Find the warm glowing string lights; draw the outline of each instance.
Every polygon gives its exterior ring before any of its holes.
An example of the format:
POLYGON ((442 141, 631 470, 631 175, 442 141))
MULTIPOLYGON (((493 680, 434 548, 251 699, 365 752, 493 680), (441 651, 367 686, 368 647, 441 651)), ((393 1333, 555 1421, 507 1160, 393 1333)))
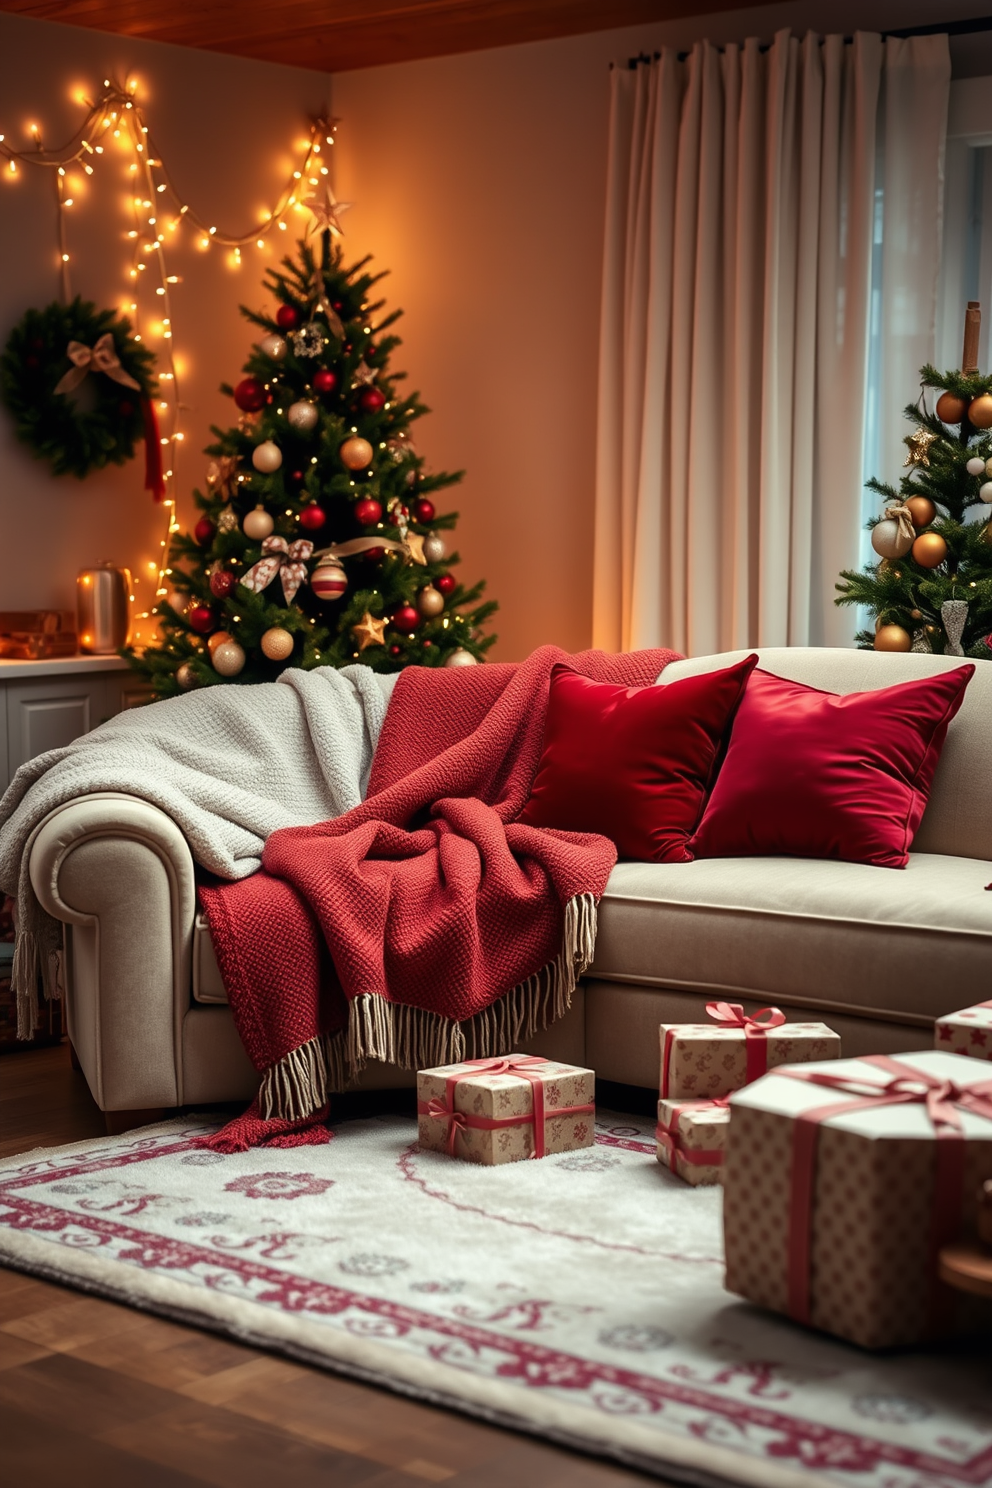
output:
POLYGON ((166 487, 164 506, 167 520, 158 558, 146 566, 154 574, 154 599, 136 619, 150 621, 153 605, 166 598, 172 534, 180 529, 176 517, 176 459, 185 435, 178 425, 181 408, 170 289, 182 281, 169 270, 166 258, 167 238, 185 224, 192 228, 201 251, 218 245, 229 250, 231 266, 240 267, 242 247, 264 248, 269 233, 286 229, 290 212, 307 212, 306 193, 328 185, 329 169, 322 156, 323 146, 333 146, 336 121, 318 119, 312 123, 300 165, 294 170, 272 209, 265 210, 262 222, 242 236, 227 234, 202 218, 177 190, 136 98, 137 83, 132 80, 122 87, 113 79, 104 79, 103 91, 97 101, 76 97, 88 110, 74 136, 58 149, 45 149, 37 124, 28 125, 32 147, 16 151, 0 133, 0 158, 7 163, 0 173, 6 182, 16 182, 23 168, 37 165, 53 170, 57 196, 58 262, 63 300, 71 299, 70 255, 65 214, 74 206, 74 189, 67 172, 75 166, 89 177, 106 158, 105 140, 112 139, 132 157, 126 171, 130 193, 130 291, 125 302, 137 340, 141 341, 140 292, 146 274, 154 281, 155 325, 163 343, 160 355, 167 368, 158 374, 160 387, 157 400, 166 487))

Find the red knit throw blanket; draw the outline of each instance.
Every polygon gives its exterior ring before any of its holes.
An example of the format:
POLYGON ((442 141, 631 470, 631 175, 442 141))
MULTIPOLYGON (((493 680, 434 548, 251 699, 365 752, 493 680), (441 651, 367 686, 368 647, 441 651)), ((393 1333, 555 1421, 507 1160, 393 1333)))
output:
POLYGON ((232 1012, 247 1053, 263 1078, 256 1103, 211 1142, 225 1149, 323 1140, 328 1097, 373 1058, 415 1069, 504 1052, 566 1012, 577 979, 593 958, 597 903, 617 856, 613 843, 600 836, 516 825, 539 763, 552 667, 563 660, 589 678, 627 685, 649 685, 676 653, 654 650, 617 656, 590 651, 573 656, 547 645, 519 665, 495 664, 453 671, 411 667, 397 680, 378 746, 366 801, 342 817, 311 827, 277 830, 264 845, 263 869, 250 878, 200 890, 232 1012))

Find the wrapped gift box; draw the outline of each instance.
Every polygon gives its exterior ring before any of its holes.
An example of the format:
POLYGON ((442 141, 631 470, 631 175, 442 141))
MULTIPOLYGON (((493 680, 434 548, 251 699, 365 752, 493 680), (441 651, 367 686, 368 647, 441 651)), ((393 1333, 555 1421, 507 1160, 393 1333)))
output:
POLYGON ((521 1054, 503 1057, 470 1061, 418 1072, 417 1079, 419 1142, 422 1149, 442 1151, 474 1163, 495 1165, 593 1146, 595 1071, 521 1054))
MULTIPOLYGON (((868 1348, 909 1345, 955 1328, 957 1301, 938 1281, 938 1248, 975 1227, 980 1183, 992 1175, 992 1080, 985 1065, 959 1056, 927 1051, 895 1057, 875 1056, 776 1071, 733 1095, 723 1178, 727 1289, 764 1306, 868 1348)), ((976 1298, 969 1298, 969 1321, 975 1323, 976 1298)))
POLYGON ((727 1101, 676 1101, 661 1099, 658 1103, 657 1147, 656 1152, 658 1161, 692 1186, 720 1183, 730 1116, 727 1101))
POLYGON ((675 1100, 719 1098, 743 1087, 770 1069, 781 1065, 841 1058, 840 1037, 821 1022, 787 1023, 779 1009, 764 1009, 753 1018, 745 1016, 741 1005, 709 1002, 705 1009, 715 1021, 708 1024, 660 1024, 661 1060, 660 1096, 675 1100))
POLYGON ((987 1001, 944 1016, 936 1021, 934 1038, 935 1048, 942 1051, 992 1061, 992 1001, 987 1001))

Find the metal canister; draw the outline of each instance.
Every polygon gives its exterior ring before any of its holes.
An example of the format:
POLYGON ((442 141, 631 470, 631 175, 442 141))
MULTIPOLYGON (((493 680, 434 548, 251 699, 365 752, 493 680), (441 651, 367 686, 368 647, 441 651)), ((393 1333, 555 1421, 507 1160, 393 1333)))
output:
POLYGON ((77 611, 79 648, 85 653, 100 655, 114 654, 128 642, 130 628, 131 575, 126 568, 119 568, 109 561, 102 561, 93 567, 79 571, 77 579, 77 611))

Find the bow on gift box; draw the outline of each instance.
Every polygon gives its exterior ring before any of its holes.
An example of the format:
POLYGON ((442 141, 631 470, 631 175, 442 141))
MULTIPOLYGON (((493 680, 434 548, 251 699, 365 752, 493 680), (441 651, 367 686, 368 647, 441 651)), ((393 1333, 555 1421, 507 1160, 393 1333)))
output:
POLYGON ((245 587, 254 592, 262 592, 279 572, 286 605, 292 604, 298 590, 307 577, 306 561, 313 553, 313 543, 308 540, 299 539, 290 544, 281 535, 270 535, 264 539, 261 545, 263 557, 249 569, 240 582, 245 587))
POLYGON ((935 1180, 931 1206, 930 1254, 932 1267, 931 1326, 937 1330, 943 1305, 936 1260, 941 1247, 955 1237, 961 1221, 966 1154, 960 1112, 964 1110, 992 1121, 992 1080, 961 1086, 885 1055, 864 1056, 862 1062, 878 1067, 889 1078, 878 1084, 860 1077, 792 1067, 778 1072, 786 1077, 854 1095, 854 1099, 827 1104, 804 1111, 796 1117, 793 1132, 789 1227, 788 1312, 795 1320, 809 1324, 811 1309, 811 1263, 816 1157, 820 1123, 849 1112, 892 1105, 909 1104, 923 1105, 935 1133, 935 1180))
POLYGON ((549 1061, 537 1056, 516 1055, 504 1057, 464 1061, 462 1071, 447 1078, 444 1100, 436 1097, 425 1103, 418 1101, 418 1112, 447 1123, 447 1151, 453 1156, 457 1134, 471 1129, 494 1130, 512 1126, 533 1124, 534 1132, 532 1158, 542 1158, 545 1154, 545 1123, 556 1116, 593 1113, 596 1107, 591 1104, 548 1110, 545 1106, 542 1073, 548 1069, 549 1061), (489 1118, 455 1110, 455 1096, 458 1085, 472 1074, 517 1074, 532 1085, 532 1112, 501 1118, 489 1118))
MULTIPOLYGON (((676 1157, 681 1157, 686 1163, 696 1166, 723 1166, 725 1153, 722 1149, 690 1148, 685 1146, 679 1127, 682 1106, 676 1111, 673 1121, 667 1125, 659 1121, 656 1127, 656 1141, 665 1150, 671 1170, 675 1171, 676 1157)), ((700 1114, 710 1109, 723 1110, 729 1107, 729 1096, 715 1099, 689 1102, 693 1114, 700 1114)))
POLYGON ((141 392, 141 386, 123 367, 117 354, 113 336, 108 332, 100 336, 91 349, 78 341, 70 340, 66 353, 73 365, 63 376, 53 390, 57 393, 67 393, 79 385, 91 371, 101 372, 120 384, 141 392))
MULTIPOLYGON (((745 1014, 743 1005, 716 1001, 705 1004, 706 1013, 716 1022, 724 1026, 744 1030, 746 1052, 746 1082, 750 1083, 767 1072, 768 1053, 765 1038, 769 1031, 784 1024, 786 1020, 785 1015, 776 1007, 764 1007, 752 1016, 745 1014)), ((681 1025, 670 1025, 666 1031, 662 1056, 661 1096, 668 1096, 670 1083, 670 1061, 673 1045, 681 1030, 681 1025)))

